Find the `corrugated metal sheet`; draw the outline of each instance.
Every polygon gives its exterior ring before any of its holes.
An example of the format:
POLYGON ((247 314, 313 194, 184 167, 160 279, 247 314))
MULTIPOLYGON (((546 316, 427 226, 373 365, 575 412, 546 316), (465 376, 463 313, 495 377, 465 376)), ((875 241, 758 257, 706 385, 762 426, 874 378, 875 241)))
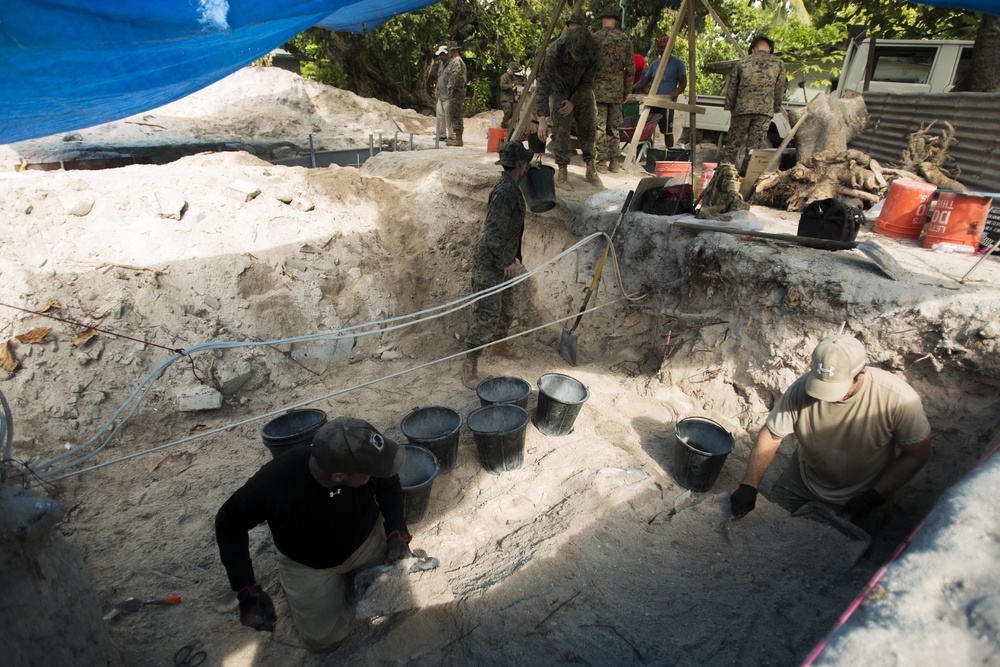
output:
POLYGON ((968 93, 926 94, 904 94, 866 93, 864 97, 871 117, 871 122, 863 135, 851 143, 851 147, 864 151, 884 164, 899 163, 903 149, 907 147, 910 134, 936 120, 935 128, 941 127, 944 120, 955 126, 957 143, 949 150, 962 172, 958 180, 972 190, 1000 192, 1000 121, 997 116, 1000 105, 1000 94, 968 93))

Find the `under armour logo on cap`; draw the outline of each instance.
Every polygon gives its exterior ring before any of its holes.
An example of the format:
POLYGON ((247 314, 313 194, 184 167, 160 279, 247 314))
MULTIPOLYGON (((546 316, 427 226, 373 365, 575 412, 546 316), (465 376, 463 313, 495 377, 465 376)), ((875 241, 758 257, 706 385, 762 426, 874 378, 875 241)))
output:
POLYGON ((404 449, 393 441, 385 437, 365 420, 343 417, 339 417, 323 425, 317 432, 313 439, 312 454, 319 467, 326 472, 347 474, 358 473, 366 474, 376 477, 390 477, 396 474, 403 463, 404 449))
POLYGON ((850 389, 856 376, 867 365, 867 357, 865 349, 861 342, 849 335, 842 334, 823 339, 814 350, 812 356, 812 369, 806 377, 805 390, 808 395, 822 401, 842 401, 850 389))

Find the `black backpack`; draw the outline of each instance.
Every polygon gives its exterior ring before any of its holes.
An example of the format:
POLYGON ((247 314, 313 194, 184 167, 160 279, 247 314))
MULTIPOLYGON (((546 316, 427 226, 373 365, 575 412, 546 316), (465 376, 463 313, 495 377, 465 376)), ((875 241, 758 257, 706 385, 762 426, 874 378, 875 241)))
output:
POLYGON ((849 242, 855 241, 859 230, 864 221, 861 209, 840 199, 830 198, 811 202, 803 211, 800 218, 797 232, 798 236, 849 242))
POLYGON ((667 216, 691 213, 693 206, 693 190, 690 184, 677 185, 649 188, 644 194, 641 206, 642 213, 667 216))

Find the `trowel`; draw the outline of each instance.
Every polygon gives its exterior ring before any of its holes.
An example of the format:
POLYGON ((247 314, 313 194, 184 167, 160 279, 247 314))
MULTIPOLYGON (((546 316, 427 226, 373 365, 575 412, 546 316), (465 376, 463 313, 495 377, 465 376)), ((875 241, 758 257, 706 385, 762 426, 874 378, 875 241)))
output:
POLYGON ((130 614, 138 612, 148 605, 157 606, 171 606, 179 604, 182 599, 178 596, 168 596, 163 598, 151 599, 144 600, 131 597, 119 603, 115 604, 110 612, 104 616, 104 620, 109 621, 122 614, 130 614))

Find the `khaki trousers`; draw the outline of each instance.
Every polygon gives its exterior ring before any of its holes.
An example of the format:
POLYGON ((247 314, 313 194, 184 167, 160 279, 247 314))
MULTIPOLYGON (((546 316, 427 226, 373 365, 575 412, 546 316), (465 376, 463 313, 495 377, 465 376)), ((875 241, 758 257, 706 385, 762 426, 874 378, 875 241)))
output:
POLYGON ((354 612, 352 604, 347 600, 346 589, 350 573, 365 566, 383 564, 386 543, 383 520, 380 515, 371 533, 362 545, 343 563, 337 567, 321 569, 312 568, 296 562, 279 551, 276 556, 280 580, 286 596, 294 623, 305 646, 312 651, 321 652, 333 650, 348 636, 354 612))

